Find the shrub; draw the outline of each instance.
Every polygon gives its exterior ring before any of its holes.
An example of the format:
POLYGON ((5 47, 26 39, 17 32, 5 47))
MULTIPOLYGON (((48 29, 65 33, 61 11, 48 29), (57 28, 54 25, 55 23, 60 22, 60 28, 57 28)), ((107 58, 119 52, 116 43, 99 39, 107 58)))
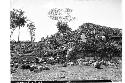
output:
POLYGON ((30 65, 24 64, 21 66, 21 69, 30 69, 31 68, 30 65))

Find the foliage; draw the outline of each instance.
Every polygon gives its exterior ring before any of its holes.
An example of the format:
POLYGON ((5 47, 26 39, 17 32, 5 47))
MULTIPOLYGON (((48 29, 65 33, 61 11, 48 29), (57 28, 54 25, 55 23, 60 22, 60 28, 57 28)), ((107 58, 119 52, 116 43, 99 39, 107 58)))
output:
MULTIPOLYGON (((19 10, 15 9, 14 8, 11 12, 10 10, 10 28, 12 31, 11 30, 11 35, 12 35, 14 30, 15 30, 18 26, 20 30, 20 27, 24 26, 27 20, 27 18, 28 17, 24 16, 24 11, 20 9, 19 10)), ((19 40, 19 35, 18 37, 18 42, 19 40)), ((20 33, 19 32, 19 34, 20 34, 20 33)))
POLYGON ((24 15, 24 11, 20 10, 22 9, 16 10, 18 9, 12 9, 14 10, 10 11, 10 29, 13 29, 19 26, 24 26, 26 22, 26 17, 24 15))
MULTIPOLYGON (((87 57, 94 57, 95 60, 99 61, 103 60, 106 61, 110 61, 115 57, 122 57, 122 36, 121 29, 116 28, 112 28, 104 26, 97 25, 90 23, 84 23, 84 24, 79 27, 79 28, 73 31, 69 29, 68 25, 66 24, 58 25, 57 28, 61 28, 58 32, 50 36, 45 37, 47 38, 42 38, 42 40, 38 42, 22 42, 18 43, 13 41, 12 43, 11 41, 11 53, 15 54, 14 55, 19 57, 18 59, 20 59, 20 57, 29 56, 33 56, 35 60, 38 59, 32 63, 42 64, 40 63, 57 64, 55 63, 64 64, 70 62, 68 61, 76 62, 78 59, 83 58, 83 59, 87 57), (64 30, 62 30, 62 27, 64 27, 64 30), (61 30, 62 32, 59 31, 61 30), (19 54, 16 53, 18 52, 19 54), (63 32, 63 36, 62 34, 63 32)), ((26 60, 28 62, 30 59, 30 58, 26 60)), ((12 62, 14 59, 15 58, 12 58, 12 62)), ((33 61, 31 58, 31 62, 33 61)), ((11 56, 13 57, 15 56, 11 56)))
POLYGON ((35 25, 33 22, 31 22, 27 24, 27 28, 28 27, 30 31, 29 30, 31 37, 31 42, 35 41, 35 28, 36 30, 35 25))
POLYGON ((69 28, 67 23, 62 22, 58 22, 57 25, 58 31, 61 33, 71 32, 71 28, 69 28))
POLYGON ((66 23, 71 21, 75 19, 75 17, 73 17, 70 15, 72 11, 73 10, 68 8, 62 9, 52 8, 54 9, 52 9, 48 12, 48 16, 53 20, 57 20, 59 22, 66 22, 66 23))
POLYGON ((90 51, 94 51, 97 55, 98 54, 103 58, 109 58, 110 56, 110 60, 112 57, 118 56, 116 57, 120 57, 122 55, 120 54, 122 50, 120 42, 122 42, 122 35, 120 31, 121 29, 107 27, 93 24, 91 23, 87 23, 85 24, 84 24, 81 26, 80 27, 82 31, 81 32, 85 33, 85 34, 87 37, 87 43, 91 45, 90 48, 91 48, 90 51))

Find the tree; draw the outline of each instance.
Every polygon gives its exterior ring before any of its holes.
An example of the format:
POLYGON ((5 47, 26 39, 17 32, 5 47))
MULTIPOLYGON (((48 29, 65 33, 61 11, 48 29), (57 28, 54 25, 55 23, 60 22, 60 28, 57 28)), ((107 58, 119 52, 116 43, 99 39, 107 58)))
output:
POLYGON ((107 60, 111 60, 113 57, 118 56, 116 57, 121 57, 122 47, 121 48, 122 44, 121 46, 122 42, 122 36, 121 29, 107 27, 105 26, 96 25, 91 23, 85 23, 81 26, 80 27, 80 31, 85 34, 87 41, 85 45, 83 46, 88 53, 89 51, 94 55, 98 57, 101 57, 100 60, 104 59, 107 60))
POLYGON ((57 27, 59 32, 62 33, 67 33, 72 31, 71 27, 70 29, 67 23, 63 22, 57 22, 57 27))
POLYGON ((27 18, 28 17, 24 16, 24 11, 20 9, 19 10, 15 9, 11 10, 13 11, 10 11, 10 29, 12 30, 11 33, 10 38, 16 28, 18 27, 19 29, 18 40, 19 42, 20 31, 20 27, 24 27, 27 20, 27 18))
POLYGON ((68 8, 64 9, 59 9, 55 8, 51 9, 48 13, 49 17, 53 20, 59 21, 57 23, 57 27, 59 31, 59 32, 64 33, 68 31, 71 31, 71 29, 69 28, 67 23, 75 19, 75 17, 72 17, 70 14, 72 11, 73 10, 68 8))
POLYGON ((75 17, 73 17, 69 14, 72 12, 72 9, 67 8, 63 9, 60 9, 55 8, 51 9, 48 13, 49 17, 53 20, 56 20, 60 22, 62 21, 63 22, 69 22, 75 19, 75 17))
POLYGON ((35 28, 36 30, 35 25, 33 22, 31 22, 27 24, 27 28, 28 27, 30 31, 29 30, 31 38, 31 42, 33 42, 35 39, 35 28))

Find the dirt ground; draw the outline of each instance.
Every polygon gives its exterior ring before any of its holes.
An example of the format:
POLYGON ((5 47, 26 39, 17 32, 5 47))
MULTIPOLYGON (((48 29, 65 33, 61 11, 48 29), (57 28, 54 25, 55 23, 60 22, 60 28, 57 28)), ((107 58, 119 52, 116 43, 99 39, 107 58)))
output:
POLYGON ((97 69, 91 66, 92 67, 88 66, 72 66, 62 67, 58 65, 54 65, 53 67, 52 65, 50 70, 45 70, 41 72, 37 73, 31 72, 28 70, 24 70, 18 69, 18 72, 11 74, 11 81, 57 81, 72 80, 112 80, 114 82, 118 82, 122 81, 122 69, 121 64, 118 68, 110 67, 103 67, 103 69, 97 69))

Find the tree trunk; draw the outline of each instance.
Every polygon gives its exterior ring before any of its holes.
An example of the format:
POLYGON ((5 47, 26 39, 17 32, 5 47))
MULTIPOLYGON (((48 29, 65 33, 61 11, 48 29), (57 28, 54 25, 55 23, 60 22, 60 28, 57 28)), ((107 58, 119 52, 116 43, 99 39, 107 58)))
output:
POLYGON ((33 41, 32 31, 30 29, 30 33, 31 41, 32 43, 33 41))
POLYGON ((13 32, 11 32, 10 36, 10 40, 11 39, 13 32))
POLYGON ((33 38, 31 34, 31 42, 33 42, 33 38))
POLYGON ((20 25, 19 27, 19 31, 18 38, 18 42, 19 42, 20 30, 20 25))
POLYGON ((11 32, 10 36, 10 40, 15 30, 14 28, 11 32))

